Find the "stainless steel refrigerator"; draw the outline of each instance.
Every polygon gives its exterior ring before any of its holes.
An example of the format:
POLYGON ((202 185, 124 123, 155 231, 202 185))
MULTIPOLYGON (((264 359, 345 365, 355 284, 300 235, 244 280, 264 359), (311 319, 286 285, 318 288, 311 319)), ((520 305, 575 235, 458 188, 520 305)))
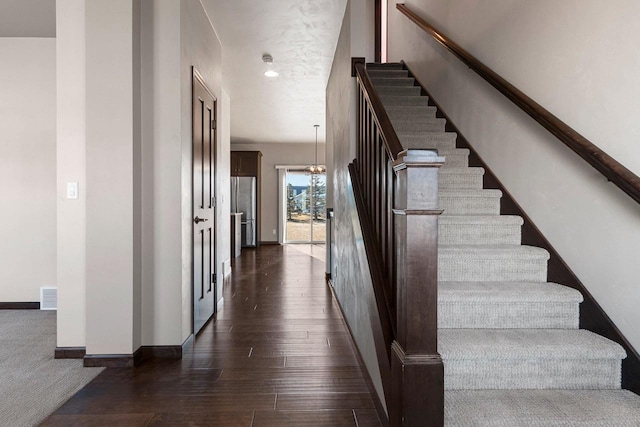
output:
POLYGON ((231 177, 231 208, 233 212, 242 212, 241 228, 242 247, 257 247, 257 226, 256 222, 257 214, 257 184, 256 177, 231 177))

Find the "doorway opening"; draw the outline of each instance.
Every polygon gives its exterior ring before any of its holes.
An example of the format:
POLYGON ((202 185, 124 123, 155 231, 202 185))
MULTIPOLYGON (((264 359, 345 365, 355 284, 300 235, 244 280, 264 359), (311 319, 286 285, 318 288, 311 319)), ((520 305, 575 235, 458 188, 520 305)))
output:
POLYGON ((325 243, 326 239, 326 173, 310 174, 301 170, 286 170, 284 181, 284 201, 285 205, 283 210, 284 216, 282 220, 284 243, 325 243))

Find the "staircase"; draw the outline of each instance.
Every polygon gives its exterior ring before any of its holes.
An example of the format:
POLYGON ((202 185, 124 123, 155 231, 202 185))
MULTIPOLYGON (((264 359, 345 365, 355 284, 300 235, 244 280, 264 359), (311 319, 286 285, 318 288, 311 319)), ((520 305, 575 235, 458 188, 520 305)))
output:
POLYGON ((456 148, 456 133, 445 132, 446 119, 436 118, 436 111, 401 64, 368 64, 367 70, 403 147, 418 149, 435 149, 447 160, 439 174, 439 205, 444 212, 439 221, 438 274, 438 350, 445 366, 445 424, 449 426, 640 426, 640 397, 621 389, 621 362, 627 355, 620 345, 591 332, 578 329, 581 294, 573 289, 547 281, 548 252, 540 248, 521 245, 522 217, 500 215, 501 190, 483 189, 484 168, 468 167, 469 150, 456 148))

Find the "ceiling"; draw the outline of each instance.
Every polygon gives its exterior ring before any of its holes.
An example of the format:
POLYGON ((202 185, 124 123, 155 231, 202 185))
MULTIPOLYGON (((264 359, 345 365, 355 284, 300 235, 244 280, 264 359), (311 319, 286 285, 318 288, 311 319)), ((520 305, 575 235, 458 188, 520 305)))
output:
POLYGON ((0 37, 55 37, 56 33, 56 20, 55 0, 0 0, 0 37))
POLYGON ((231 143, 315 142, 314 124, 319 124, 318 141, 325 142, 325 91, 346 5, 346 0, 201 0, 223 45, 223 85, 231 99, 231 143), (262 54, 271 54, 274 60, 273 67, 280 75, 274 79, 263 76, 266 67, 262 60, 262 54))

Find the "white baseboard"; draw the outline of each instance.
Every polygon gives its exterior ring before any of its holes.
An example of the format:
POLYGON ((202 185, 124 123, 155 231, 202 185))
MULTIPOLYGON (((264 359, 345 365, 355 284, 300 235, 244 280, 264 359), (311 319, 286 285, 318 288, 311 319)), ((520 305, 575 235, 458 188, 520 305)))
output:
POLYGON ((217 303, 217 311, 223 310, 222 309, 224 305, 224 297, 221 297, 219 301, 217 303))

